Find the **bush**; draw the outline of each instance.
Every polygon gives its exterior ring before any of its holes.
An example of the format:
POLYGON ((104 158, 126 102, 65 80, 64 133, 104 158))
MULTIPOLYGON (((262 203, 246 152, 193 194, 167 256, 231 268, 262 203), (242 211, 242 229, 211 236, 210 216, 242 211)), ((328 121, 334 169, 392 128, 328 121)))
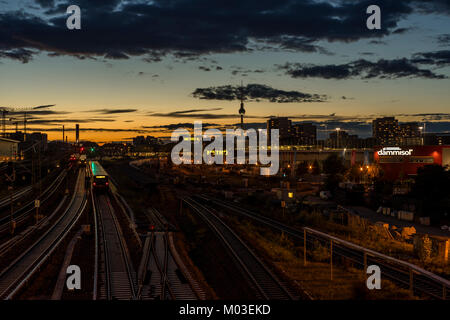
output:
POLYGON ((312 253, 311 251, 312 259, 315 261, 321 262, 328 261, 330 257, 330 255, 328 247, 324 246, 317 240, 315 240, 314 243, 312 253))

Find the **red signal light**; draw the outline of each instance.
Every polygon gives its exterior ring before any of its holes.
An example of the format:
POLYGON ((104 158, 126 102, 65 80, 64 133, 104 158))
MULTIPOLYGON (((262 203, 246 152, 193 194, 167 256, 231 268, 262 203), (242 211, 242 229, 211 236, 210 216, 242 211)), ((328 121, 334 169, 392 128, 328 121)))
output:
POLYGON ((96 186, 96 184, 97 183, 93 182, 93 186, 96 186))
POLYGON ((105 183, 107 187, 109 184, 108 182, 105 183))

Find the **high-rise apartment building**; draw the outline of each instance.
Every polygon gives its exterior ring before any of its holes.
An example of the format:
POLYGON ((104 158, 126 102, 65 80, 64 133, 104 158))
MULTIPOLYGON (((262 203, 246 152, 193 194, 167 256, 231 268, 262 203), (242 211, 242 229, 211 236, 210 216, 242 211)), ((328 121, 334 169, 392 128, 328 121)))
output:
POLYGON ((399 144, 399 127, 398 120, 393 117, 386 117, 382 118, 378 118, 374 120, 372 124, 373 126, 373 137, 376 139, 377 143, 383 146, 393 146, 399 144))
POLYGON ((294 134, 295 143, 299 145, 314 145, 316 144, 317 136, 317 127, 311 123, 300 123, 302 124, 297 124, 293 126, 293 136, 294 134))
POLYGON ((289 142, 289 141, 292 137, 292 122, 286 117, 271 117, 267 122, 267 127, 268 135, 270 138, 271 129, 278 129, 279 131, 279 137, 280 143, 284 143, 289 142))

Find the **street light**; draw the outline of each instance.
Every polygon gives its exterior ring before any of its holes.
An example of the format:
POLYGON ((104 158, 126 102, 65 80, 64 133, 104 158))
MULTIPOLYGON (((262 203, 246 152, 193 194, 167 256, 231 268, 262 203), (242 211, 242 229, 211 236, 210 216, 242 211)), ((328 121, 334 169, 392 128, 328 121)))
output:
POLYGON ((340 146, 339 139, 340 141, 339 137, 340 139, 340 132, 341 128, 337 128, 335 129, 337 133, 337 144, 336 148, 339 148, 340 146))
POLYGON ((424 126, 420 126, 419 128, 420 132, 420 136, 421 144, 424 145, 424 141, 423 132, 424 126))

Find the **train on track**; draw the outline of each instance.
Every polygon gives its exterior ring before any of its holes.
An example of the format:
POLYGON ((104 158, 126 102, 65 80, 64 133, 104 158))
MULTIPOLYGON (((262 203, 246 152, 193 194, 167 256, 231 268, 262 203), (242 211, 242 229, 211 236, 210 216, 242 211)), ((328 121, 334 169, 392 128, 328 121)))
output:
POLYGON ((97 161, 90 161, 89 164, 89 168, 92 186, 95 191, 108 191, 109 189, 109 178, 108 174, 103 168, 97 161))

